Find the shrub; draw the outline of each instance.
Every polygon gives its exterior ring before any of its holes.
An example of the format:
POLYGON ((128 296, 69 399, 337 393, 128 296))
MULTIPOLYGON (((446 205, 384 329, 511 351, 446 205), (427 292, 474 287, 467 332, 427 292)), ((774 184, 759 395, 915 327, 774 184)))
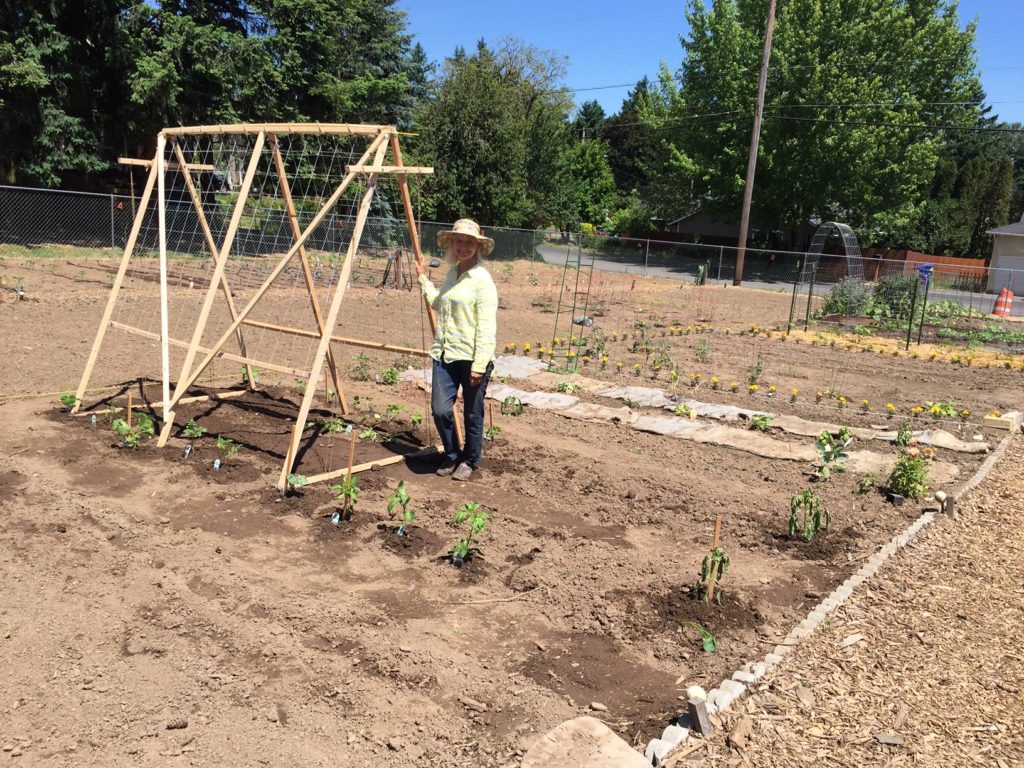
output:
POLYGON ((880 279, 874 291, 871 303, 871 311, 874 315, 901 319, 909 319, 913 295, 919 279, 915 276, 887 276, 880 279))
POLYGON ((868 288, 861 278, 845 278, 835 285, 823 304, 822 311, 823 315, 857 316, 865 314, 870 300, 868 288))
POLYGON ((889 477, 888 482, 890 489, 894 492, 910 499, 920 499, 925 495, 929 471, 929 465, 926 457, 903 454, 898 459, 889 477))

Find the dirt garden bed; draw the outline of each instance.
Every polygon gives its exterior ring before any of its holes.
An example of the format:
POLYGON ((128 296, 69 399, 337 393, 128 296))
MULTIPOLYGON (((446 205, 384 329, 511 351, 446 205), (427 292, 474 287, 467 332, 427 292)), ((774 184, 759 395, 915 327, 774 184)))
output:
MULTIPOLYGON (((88 418, 60 414, 54 397, 10 400, 0 406, 0 507, 4 514, 2 576, 11 588, 0 621, 13 673, 0 687, 4 700, 18 703, 1 727, 8 739, 27 735, 35 753, 59 764, 154 764, 175 753, 207 765, 218 761, 360 765, 384 758, 391 765, 509 765, 547 727, 591 708, 629 741, 641 745, 677 713, 687 684, 710 685, 770 648, 829 590, 925 507, 912 501, 896 509, 878 492, 855 495, 855 472, 812 486, 809 462, 764 459, 746 452, 531 410, 516 418, 496 416, 502 433, 487 445, 483 469, 467 484, 436 477, 427 458, 360 474, 361 493, 352 521, 330 522, 338 503, 322 484, 282 497, 273 489, 298 396, 294 387, 270 385, 243 398, 181 407, 178 427, 190 417, 209 430, 186 461, 179 429, 165 450, 146 440, 137 451, 121 449, 102 412, 94 430, 88 418), (723 516, 722 543, 732 558, 722 606, 705 604, 690 595, 718 513, 723 516), (833 527, 809 544, 785 535, 790 497, 815 486, 832 511, 833 527), (491 515, 479 557, 457 570, 445 556, 460 531, 451 519, 466 501, 477 501, 491 515), (386 499, 403 480, 418 516, 408 538, 396 537, 386 499), (214 472, 216 435, 226 435, 243 447, 214 472), (690 620, 707 627, 718 639, 718 653, 705 654, 690 620)), ((974 411, 1013 405, 1021 373, 888 358, 740 334, 741 316, 708 334, 664 337, 681 373, 678 394, 862 426, 886 422, 884 403, 912 404, 955 396, 974 411), (760 354, 776 397, 710 389, 710 377, 741 380, 760 354), (845 412, 810 395, 788 402, 790 387, 809 392, 830 382, 851 400, 845 412), (709 361, 697 360, 699 339, 713 342, 709 361), (703 380, 689 388, 686 359, 703 380), (858 413, 859 395, 879 410, 858 413)), ((5 381, 26 381, 31 372, 11 363, 35 359, 53 382, 71 381, 80 367, 104 298, 102 284, 59 286, 59 275, 36 302, 3 302, 5 381)), ((349 395, 403 409, 387 427, 410 449, 433 442, 424 425, 413 427, 411 415, 424 409, 423 393, 412 384, 386 385, 348 381, 349 395)), ((553 317, 532 306, 529 280, 498 281, 506 299, 499 344, 543 341, 553 317)), ((309 474, 344 465, 346 438, 325 435, 301 459, 309 474)), ((364 439, 357 447, 356 463, 388 457, 396 448, 364 439)), ((720 290, 755 313, 780 296, 720 290)), ((135 360, 126 351, 101 373, 100 382, 116 382, 135 360)), ((942 452, 967 477, 985 456, 942 452)), ((610 348, 626 369, 646 354, 628 351, 633 338, 610 348)), ((676 299, 693 291, 650 281, 652 296, 676 299)), ((88 402, 124 402, 124 389, 99 393, 88 402)), ((516 265, 514 275, 552 274, 535 265, 516 265)), ((871 440, 870 451, 896 453, 891 445, 871 440)), ((809 445, 812 438, 775 434, 777 438, 809 445)), ((314 419, 334 416, 321 402, 314 419)), ((605 371, 610 382, 636 383, 605 371)), ((647 373, 644 385, 667 386, 647 373)))

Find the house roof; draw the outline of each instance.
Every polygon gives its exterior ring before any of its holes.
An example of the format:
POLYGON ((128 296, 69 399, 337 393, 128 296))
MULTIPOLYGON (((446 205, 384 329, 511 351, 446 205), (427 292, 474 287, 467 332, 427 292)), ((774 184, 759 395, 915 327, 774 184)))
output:
POLYGON ((986 234, 997 235, 1024 236, 1024 217, 1020 222, 1008 224, 1007 225, 992 229, 986 231, 986 234))

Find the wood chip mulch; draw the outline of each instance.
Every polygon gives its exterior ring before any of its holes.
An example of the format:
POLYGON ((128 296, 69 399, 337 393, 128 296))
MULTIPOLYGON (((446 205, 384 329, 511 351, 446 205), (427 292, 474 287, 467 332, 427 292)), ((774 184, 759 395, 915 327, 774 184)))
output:
POLYGON ((669 758, 666 765, 752 766, 770 768, 816 764, 820 766, 994 766, 1001 768, 1024 767, 1024 438, 1017 436, 988 478, 958 504, 956 519, 942 514, 907 547, 891 559, 778 666, 722 716, 722 728, 700 748, 669 758))

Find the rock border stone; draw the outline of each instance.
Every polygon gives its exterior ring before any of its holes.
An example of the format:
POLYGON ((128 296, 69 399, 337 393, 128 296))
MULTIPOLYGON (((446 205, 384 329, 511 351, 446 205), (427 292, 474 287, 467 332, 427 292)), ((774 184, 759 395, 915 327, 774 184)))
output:
MULTIPOLYGON (((726 710, 748 690, 748 686, 763 677, 773 667, 777 666, 805 638, 811 635, 826 617, 846 602, 857 588, 877 572, 883 563, 908 544, 927 526, 933 522, 936 512, 927 511, 883 546, 857 571, 812 609, 802 621, 760 661, 749 662, 706 694, 709 714, 717 714, 726 710)), ((650 741, 644 753, 653 766, 659 766, 689 735, 688 730, 673 723, 664 730, 661 737, 650 741)), ((996 447, 977 471, 954 493, 957 499, 976 488, 990 473, 1005 453, 1016 432, 1011 431, 996 447)))

